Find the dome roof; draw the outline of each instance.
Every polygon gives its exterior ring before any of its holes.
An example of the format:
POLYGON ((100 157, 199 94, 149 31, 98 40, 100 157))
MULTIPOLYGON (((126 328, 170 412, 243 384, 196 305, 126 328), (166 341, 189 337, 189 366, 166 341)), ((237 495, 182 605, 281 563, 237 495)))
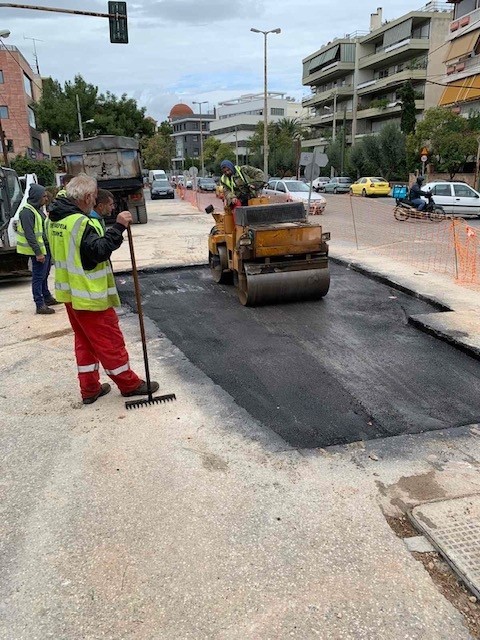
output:
POLYGON ((179 103, 172 107, 172 108, 168 117, 173 118, 184 117, 189 115, 193 115, 193 111, 187 104, 179 103))

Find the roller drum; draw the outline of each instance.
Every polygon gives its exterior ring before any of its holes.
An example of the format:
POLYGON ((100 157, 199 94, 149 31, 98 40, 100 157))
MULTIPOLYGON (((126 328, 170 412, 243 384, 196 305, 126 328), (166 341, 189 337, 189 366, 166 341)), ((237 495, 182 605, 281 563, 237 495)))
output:
POLYGON ((238 290, 240 302, 246 306, 255 306, 295 301, 318 300, 328 293, 330 281, 329 268, 299 270, 265 273, 251 273, 247 268, 246 273, 239 277, 239 286, 238 290))

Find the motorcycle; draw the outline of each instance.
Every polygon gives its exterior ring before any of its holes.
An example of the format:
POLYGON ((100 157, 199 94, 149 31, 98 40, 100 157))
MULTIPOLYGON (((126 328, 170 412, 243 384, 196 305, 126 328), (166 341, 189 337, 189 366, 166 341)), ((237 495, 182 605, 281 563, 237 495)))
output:
POLYGON ((417 219, 427 219, 431 221, 439 221, 443 220, 447 217, 443 208, 439 205, 435 204, 432 194, 428 192, 427 196, 428 201, 426 207, 422 210, 418 210, 414 204, 407 198, 400 198, 396 200, 396 205, 394 209, 394 216, 397 221, 405 221, 410 218, 417 219))

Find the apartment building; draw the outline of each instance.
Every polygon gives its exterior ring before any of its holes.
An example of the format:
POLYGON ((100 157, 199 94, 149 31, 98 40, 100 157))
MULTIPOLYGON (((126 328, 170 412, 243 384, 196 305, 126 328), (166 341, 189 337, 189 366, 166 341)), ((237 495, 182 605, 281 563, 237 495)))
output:
POLYGON ((190 168, 184 164, 188 158, 192 158, 196 159, 201 157, 201 146, 210 133, 210 124, 215 118, 215 113, 202 113, 195 114, 190 106, 180 103, 172 108, 168 118, 173 130, 172 137, 175 143, 176 153, 174 158, 172 158, 172 167, 174 171, 180 171, 190 168))
MULTIPOLYGON (((217 109, 217 118, 210 123, 210 133, 223 143, 230 144, 235 151, 237 164, 247 164, 249 156, 249 140, 252 136, 259 122, 264 122, 264 93, 246 94, 230 100, 219 102, 217 109)), ((307 113, 301 104, 288 97, 283 93, 267 92, 267 106, 268 122, 277 122, 285 118, 292 119, 299 119, 304 117, 307 113)))
POLYGON ((36 127, 35 115, 32 104, 40 99, 42 87, 41 77, 34 72, 27 61, 17 47, 8 45, 0 45, 0 118, 6 142, 9 159, 19 155, 26 155, 33 159, 48 159, 50 148, 48 134, 39 132, 36 127))
POLYGON ((455 112, 466 116, 471 112, 480 110, 480 0, 448 0, 454 11, 450 24, 444 53, 445 75, 441 80, 446 86, 438 103, 442 106, 451 107, 455 112))
POLYGON ((311 87, 312 93, 303 99, 302 104, 311 110, 306 122, 317 134, 314 139, 302 142, 302 147, 306 149, 318 148, 324 149, 330 139, 334 139, 345 124, 346 144, 352 144, 362 136, 377 133, 389 122, 400 123, 401 107, 399 91, 406 81, 411 81, 415 91, 417 115, 418 119, 425 109, 437 105, 443 90, 441 86, 429 82, 428 78, 438 78, 443 72, 443 54, 441 50, 447 36, 452 16, 451 5, 446 2, 431 2, 417 11, 412 11, 398 19, 387 21, 383 20, 381 7, 371 15, 369 32, 356 32, 333 40, 303 60, 303 85, 311 87))

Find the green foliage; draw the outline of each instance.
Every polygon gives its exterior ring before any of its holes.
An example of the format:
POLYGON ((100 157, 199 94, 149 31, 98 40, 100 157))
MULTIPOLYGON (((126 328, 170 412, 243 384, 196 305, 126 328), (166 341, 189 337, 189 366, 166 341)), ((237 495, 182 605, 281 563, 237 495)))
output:
POLYGON ((401 88, 398 93, 402 102, 402 108, 400 130, 407 135, 415 132, 416 124, 415 92, 410 81, 407 81, 401 88))
POLYGON ((363 144, 361 140, 351 147, 349 156, 349 160, 351 168, 354 173, 354 177, 359 178, 366 175, 366 163, 365 156, 363 148, 363 144))
POLYGON ((477 139, 480 126, 480 118, 474 115, 467 119, 447 109, 436 107, 426 111, 423 120, 417 124, 416 133, 409 138, 407 146, 408 150, 409 162, 414 165, 408 168, 418 168, 420 161, 420 151, 424 146, 429 149, 430 160, 438 170, 448 172, 451 180, 468 160, 469 156, 475 156, 477 149, 477 139))
POLYGON ((331 141, 328 145, 325 152, 328 157, 330 166, 334 167, 338 175, 341 167, 341 160, 342 144, 338 137, 335 141, 331 141))
POLYGON ((56 166, 55 162, 48 160, 33 160, 23 156, 17 155, 11 163, 11 168, 15 170, 18 175, 33 174, 34 172, 37 176, 39 183, 44 186, 54 185, 55 181, 55 176, 56 166))
POLYGON ((85 137, 102 134, 147 137, 154 136, 155 126, 150 118, 145 117, 145 108, 138 108, 136 101, 125 94, 119 98, 107 90, 106 94, 99 94, 97 86, 87 83, 80 75, 76 75, 73 81, 66 81, 63 86, 57 81, 50 78, 44 81, 42 98, 34 106, 39 131, 48 131, 53 142, 57 143, 67 140, 78 140, 80 136, 76 100, 78 96, 85 137), (93 123, 85 123, 92 119, 93 123))
POLYGON ((382 173, 381 162, 382 164, 382 159, 380 145, 378 137, 374 135, 368 135, 363 138, 362 142, 364 154, 366 176, 374 176, 382 173))
POLYGON ((406 178, 406 139, 400 128, 394 123, 388 123, 383 127, 378 136, 378 140, 380 155, 380 175, 384 177, 388 180, 400 180, 406 178))
MULTIPOLYGON (((297 170, 298 148, 299 141, 305 138, 307 132, 298 119, 283 118, 277 122, 273 122, 268 125, 269 163, 269 175, 281 176, 288 175, 296 175, 297 170)), ((264 122, 259 122, 256 127, 254 134, 250 139, 250 150, 251 152, 249 164, 263 168, 264 122)))
POLYGON ((221 141, 213 136, 209 136, 205 141, 203 147, 204 163, 207 170, 213 173, 216 173, 216 158, 218 149, 221 144, 221 141))
POLYGON ((224 143, 220 143, 217 148, 215 156, 214 167, 214 173, 220 173, 220 163, 225 159, 235 163, 235 153, 232 147, 228 144, 224 143))
POLYGON ((169 170, 175 153, 175 144, 168 134, 163 133, 160 131, 152 137, 145 140, 142 144, 142 154, 144 167, 147 169, 160 169, 169 170))

